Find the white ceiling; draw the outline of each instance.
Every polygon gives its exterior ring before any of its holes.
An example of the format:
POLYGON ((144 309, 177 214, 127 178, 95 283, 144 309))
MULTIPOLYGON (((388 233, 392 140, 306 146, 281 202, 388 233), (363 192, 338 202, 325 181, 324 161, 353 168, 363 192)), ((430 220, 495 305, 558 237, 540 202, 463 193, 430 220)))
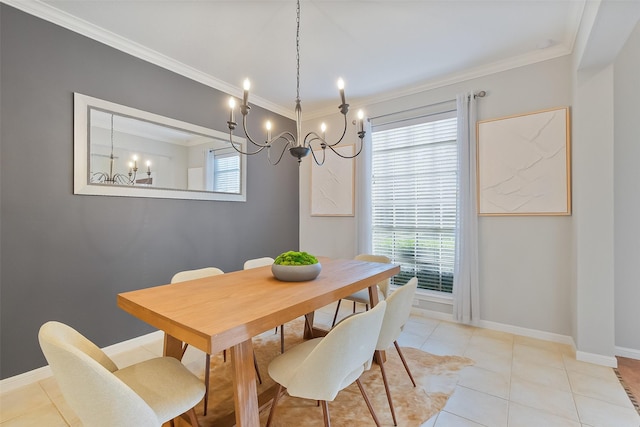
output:
MULTIPOLYGON (((391 94, 410 93, 571 53, 586 0, 381 0, 375 1, 301 0, 300 57, 300 88, 303 110, 308 115, 337 111, 339 100, 336 82, 339 76, 345 80, 347 100, 353 107, 387 98, 391 94)), ((4 0, 15 6, 237 96, 241 96, 242 81, 248 76, 252 81, 251 101, 291 117, 296 93, 295 60, 296 5, 294 0, 229 0, 48 0, 38 1, 4 0)))

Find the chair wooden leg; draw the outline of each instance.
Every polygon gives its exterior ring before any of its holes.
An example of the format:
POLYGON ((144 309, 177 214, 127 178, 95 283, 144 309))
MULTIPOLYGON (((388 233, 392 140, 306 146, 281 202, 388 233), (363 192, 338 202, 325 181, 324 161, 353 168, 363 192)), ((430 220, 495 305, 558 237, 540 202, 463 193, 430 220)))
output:
POLYGON ((188 345, 186 342, 183 346, 181 355, 180 359, 181 361, 184 356, 184 354, 185 354, 188 347, 188 345))
POLYGON ((281 336, 280 338, 281 350, 281 354, 284 353, 284 325, 283 323, 280 327, 280 332, 281 336))
POLYGON ((394 341, 394 344, 397 351, 405 368, 405 369, 409 376, 414 387, 416 387, 416 384, 414 379, 407 364, 403 354, 400 347, 397 342, 398 341, 394 341))
POLYGON ((278 384, 278 386, 275 395, 273 399, 271 408, 269 414, 268 421, 267 419, 266 427, 270 427, 271 422, 275 413, 276 406, 281 394, 283 388, 281 384, 278 384))
POLYGON ((338 300, 337 306, 336 309, 332 323, 332 327, 335 326, 335 325, 339 311, 340 306, 341 302, 341 300, 338 300))
POLYGON ((173 419, 171 419, 170 422, 170 427, 175 427, 175 424, 173 419))
POLYGON ((259 380, 259 384, 262 384, 261 376, 260 373, 256 356, 254 351, 253 355, 254 365, 254 366, 258 380, 259 380))
POLYGON ((377 417, 369 399, 363 387, 359 378, 356 381, 356 382, 359 388, 364 399, 377 427, 380 427, 380 423, 377 417))
POLYGON ((321 400, 323 412, 324 426, 326 427, 330 427, 330 418, 329 413, 328 402, 324 400, 322 402, 321 400))
POLYGON ((207 416, 206 415, 207 413, 208 403, 209 385, 210 377, 210 355, 206 353, 205 370, 205 387, 204 402, 203 415, 207 416))
POLYGON ((394 424, 394 426, 397 426, 397 422, 396 417, 389 386, 384 365, 384 361, 380 351, 376 349, 375 354, 376 361, 380 367, 384 385, 394 424))
POLYGON ((195 410, 195 408, 191 408, 187 413, 192 427, 200 427, 200 426, 195 410))

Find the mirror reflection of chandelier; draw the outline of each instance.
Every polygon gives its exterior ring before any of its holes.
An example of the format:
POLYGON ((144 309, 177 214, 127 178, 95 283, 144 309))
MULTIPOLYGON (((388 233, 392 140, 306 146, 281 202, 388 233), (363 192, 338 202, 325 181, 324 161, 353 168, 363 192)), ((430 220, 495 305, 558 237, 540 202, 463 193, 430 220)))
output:
POLYGON ((321 165, 325 162, 325 153, 327 148, 342 158, 350 159, 359 155, 362 149, 365 133, 363 123, 364 119, 362 109, 358 113, 356 132, 360 142, 359 147, 355 154, 351 156, 342 154, 337 151, 338 146, 345 136, 347 128, 347 115, 349 107, 345 99, 343 79, 338 80, 338 87, 342 103, 337 107, 344 118, 344 127, 341 136, 337 142, 331 144, 325 140, 326 127, 323 122, 320 136, 315 132, 308 133, 303 139, 301 133, 301 125, 302 121, 301 114, 300 87, 300 45, 299 41, 300 25, 300 1, 298 0, 297 5, 296 36, 296 66, 297 90, 295 104, 296 136, 287 131, 282 132, 273 137, 271 133, 271 122, 266 122, 267 137, 264 143, 256 142, 249 134, 247 128, 247 118, 250 108, 248 104, 248 93, 251 85, 247 78, 244 82, 243 100, 239 107, 242 115, 242 128, 246 137, 257 149, 252 152, 241 151, 233 140, 233 132, 237 125, 234 118, 234 112, 236 101, 232 96, 229 101, 230 116, 227 122, 229 133, 229 140, 234 149, 243 155, 251 155, 259 153, 266 148, 269 162, 274 165, 279 163, 287 148, 291 155, 297 158, 299 165, 302 158, 311 153, 316 164, 321 165), (270 151, 278 140, 282 141, 284 145, 275 162, 271 162, 270 151), (312 148, 312 144, 317 147, 322 149, 322 158, 318 158, 312 148))
MULTIPOLYGON (((110 133, 111 151, 109 157, 109 173, 103 172, 91 172, 90 179, 91 183, 111 184, 122 185, 135 185, 138 169, 138 159, 137 155, 132 155, 132 160, 128 164, 128 174, 118 173, 114 173, 114 121, 114 114, 111 114, 111 124, 110 133)), ((151 168, 150 170, 151 162, 147 161, 146 163, 147 169, 146 173, 147 177, 146 181, 150 184, 151 168)))

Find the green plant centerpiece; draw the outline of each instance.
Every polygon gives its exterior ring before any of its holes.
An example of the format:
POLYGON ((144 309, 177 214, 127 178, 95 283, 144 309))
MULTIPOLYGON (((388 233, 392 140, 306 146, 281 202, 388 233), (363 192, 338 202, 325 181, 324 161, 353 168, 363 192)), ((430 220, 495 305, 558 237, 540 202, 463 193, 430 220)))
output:
POLYGON ((272 265, 272 272, 275 278, 282 281, 296 282, 313 280, 321 273, 321 265, 316 257, 306 252, 288 251, 277 256, 272 265))

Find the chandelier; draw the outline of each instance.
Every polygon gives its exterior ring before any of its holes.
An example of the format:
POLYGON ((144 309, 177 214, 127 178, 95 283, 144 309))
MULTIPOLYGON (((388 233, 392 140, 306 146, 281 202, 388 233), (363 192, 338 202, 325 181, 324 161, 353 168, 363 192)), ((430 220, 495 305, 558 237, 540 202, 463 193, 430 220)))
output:
POLYGON ((358 149, 354 155, 345 155, 337 151, 336 146, 341 143, 346 134, 347 126, 347 115, 350 105, 346 103, 344 91, 344 81, 340 78, 338 82, 341 103, 338 107, 344 118, 344 126, 341 137, 335 143, 330 143, 325 140, 326 127, 324 122, 321 126, 322 136, 314 132, 310 132, 302 139, 300 85, 300 0, 297 0, 296 39, 296 82, 295 116, 296 126, 296 136, 287 130, 272 137, 271 122, 266 122, 267 137, 265 143, 257 142, 249 135, 247 128, 247 117, 251 108, 248 103, 248 98, 250 86, 250 81, 246 79, 243 85, 243 99, 240 105, 240 111, 242 115, 242 128, 247 139, 256 147, 256 151, 241 151, 238 143, 233 141, 233 132, 237 125, 234 119, 234 111, 236 104, 235 98, 231 97, 229 101, 230 113, 229 121, 227 123, 229 130, 229 140, 234 149, 241 154, 246 155, 257 154, 266 148, 269 162, 273 165, 277 165, 288 148, 291 155, 297 158, 300 166, 301 159, 311 153, 316 164, 321 165, 325 162, 325 154, 327 147, 340 157, 348 159, 356 157, 362 150, 365 133, 363 124, 364 118, 362 110, 357 113, 357 134, 360 141, 358 149), (277 141, 283 141, 282 149, 275 162, 271 162, 271 150, 277 141), (312 147, 318 147, 322 149, 321 160, 316 155, 312 147))
MULTIPOLYGON (((103 172, 92 172, 90 178, 91 183, 126 185, 134 185, 136 182, 136 178, 138 170, 138 159, 137 155, 132 155, 132 160, 128 164, 128 173, 126 174, 113 172, 115 156, 114 155, 114 114, 111 114, 111 123, 110 134, 111 150, 109 158, 109 173, 103 172)), ((147 183, 150 183, 151 168, 150 170, 151 162, 147 160, 146 164, 147 168, 147 183)))

